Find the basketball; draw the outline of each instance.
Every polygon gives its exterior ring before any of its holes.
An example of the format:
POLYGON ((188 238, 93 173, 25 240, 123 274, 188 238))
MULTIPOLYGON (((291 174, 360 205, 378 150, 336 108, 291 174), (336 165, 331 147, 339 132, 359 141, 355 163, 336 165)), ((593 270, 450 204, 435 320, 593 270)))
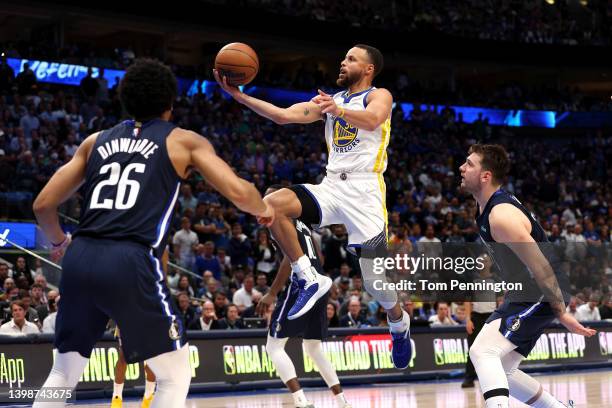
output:
POLYGON ((229 84, 235 86, 244 85, 250 83, 255 77, 259 69, 259 61, 256 52, 249 46, 243 43, 230 43, 223 47, 216 56, 215 61, 215 69, 219 72, 221 77, 225 76, 229 84))

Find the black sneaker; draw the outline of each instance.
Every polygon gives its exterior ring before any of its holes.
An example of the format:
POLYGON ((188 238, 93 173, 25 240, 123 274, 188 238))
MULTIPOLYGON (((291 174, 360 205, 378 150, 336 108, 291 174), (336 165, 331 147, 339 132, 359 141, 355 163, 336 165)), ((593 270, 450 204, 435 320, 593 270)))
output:
POLYGON ((461 387, 462 388, 472 388, 476 385, 474 385, 474 380, 470 379, 466 379, 462 382, 461 387))

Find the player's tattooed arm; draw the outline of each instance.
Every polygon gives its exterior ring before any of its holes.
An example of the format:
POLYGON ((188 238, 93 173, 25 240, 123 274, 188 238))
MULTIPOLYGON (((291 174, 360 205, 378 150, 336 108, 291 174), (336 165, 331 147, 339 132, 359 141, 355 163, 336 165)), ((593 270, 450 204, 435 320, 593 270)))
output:
POLYGON ((556 316, 561 316, 566 310, 562 292, 552 267, 531 235, 526 226, 529 222, 524 214, 517 208, 509 204, 500 204, 492 209, 489 219, 492 235, 496 242, 504 243, 513 251, 532 273, 535 281, 544 296, 545 301, 550 303, 551 308, 556 316))

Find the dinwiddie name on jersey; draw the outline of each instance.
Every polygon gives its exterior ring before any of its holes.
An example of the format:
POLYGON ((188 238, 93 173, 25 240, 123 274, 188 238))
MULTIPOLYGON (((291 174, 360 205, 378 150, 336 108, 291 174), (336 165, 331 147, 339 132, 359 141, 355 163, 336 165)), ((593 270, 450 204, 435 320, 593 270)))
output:
POLYGON ((96 149, 104 161, 110 156, 117 153, 140 153, 145 159, 149 159, 154 152, 160 147, 157 144, 147 139, 120 138, 112 140, 101 145, 96 149))

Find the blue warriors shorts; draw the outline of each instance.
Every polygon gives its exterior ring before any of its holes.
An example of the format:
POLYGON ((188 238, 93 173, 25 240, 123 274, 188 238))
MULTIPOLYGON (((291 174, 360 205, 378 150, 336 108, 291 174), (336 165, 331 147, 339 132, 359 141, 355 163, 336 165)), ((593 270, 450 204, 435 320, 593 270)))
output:
POLYGON ((287 317, 289 311, 294 304, 299 294, 298 284, 296 280, 292 279, 290 286, 282 293, 278 300, 272 315, 270 324, 269 335, 276 338, 289 338, 300 337, 311 340, 322 340, 327 337, 328 327, 326 312, 327 310, 328 295, 327 294, 317 301, 311 310, 299 318, 294 320, 289 320, 287 317))
POLYGON ((114 320, 121 332, 121 341, 126 361, 132 364, 182 347, 186 343, 185 332, 166 284, 159 259, 155 258, 150 248, 134 242, 77 237, 70 245, 62 262, 63 270, 60 286, 61 297, 57 316, 55 346, 59 352, 76 351, 88 359, 96 342, 101 338, 109 318, 114 320))
POLYGON ((527 357, 546 328, 554 321, 555 317, 549 303, 537 302, 504 302, 498 309, 493 312, 486 322, 489 323, 501 318, 500 329, 501 334, 517 346, 516 351, 525 357, 527 357))

